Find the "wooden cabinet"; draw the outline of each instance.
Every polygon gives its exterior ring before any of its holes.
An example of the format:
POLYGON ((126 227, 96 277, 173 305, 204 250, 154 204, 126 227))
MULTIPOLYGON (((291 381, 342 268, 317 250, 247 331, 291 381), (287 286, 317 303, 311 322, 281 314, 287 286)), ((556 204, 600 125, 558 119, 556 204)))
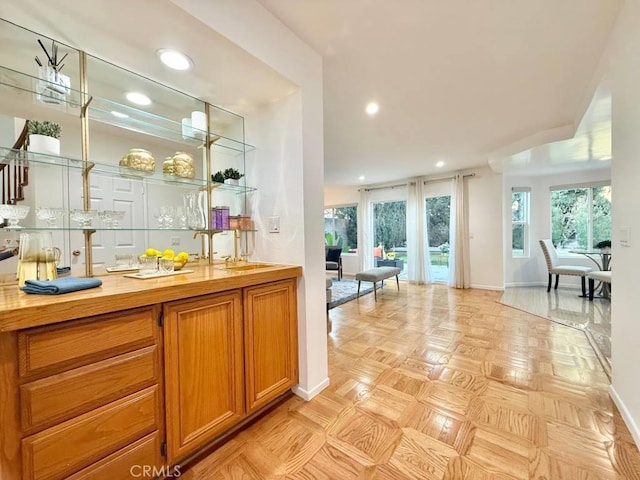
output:
POLYGON ((131 467, 130 459, 159 469, 164 463, 160 449, 164 438, 164 417, 162 379, 162 336, 158 322, 160 306, 147 306, 58 324, 2 334, 0 344, 4 349, 1 359, 2 367, 3 409, 0 413, 0 427, 16 440, 9 443, 5 434, 0 441, 0 445, 12 454, 0 457, 0 478, 10 480, 55 480, 65 478, 106 478, 112 472, 118 472, 118 476, 108 478, 126 478, 120 474, 131 467))
POLYGON ((123 479, 143 472, 129 469, 138 468, 167 473, 181 461, 212 443, 274 402, 298 382, 296 280, 293 278, 43 326, 0 333, 0 480, 123 479))
POLYGON ((242 310, 240 289, 228 292, 168 303, 164 307, 165 370, 168 460, 170 464, 202 446, 238 422, 244 416, 244 396, 242 310))
POLYGON ((244 311, 244 334, 247 412, 251 413, 262 407, 298 383, 297 336, 297 318, 296 285, 295 280, 284 280, 254 287, 245 288, 243 297, 244 311))

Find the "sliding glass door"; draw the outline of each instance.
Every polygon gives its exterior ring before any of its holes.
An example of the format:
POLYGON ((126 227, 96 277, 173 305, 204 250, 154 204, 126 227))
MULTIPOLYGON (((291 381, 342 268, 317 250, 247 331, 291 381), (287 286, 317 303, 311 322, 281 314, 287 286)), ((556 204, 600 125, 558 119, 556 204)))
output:
POLYGON ((427 247, 429 258, 430 278, 432 282, 447 282, 449 278, 450 240, 450 219, 451 197, 450 195, 426 197, 425 202, 427 233, 428 242, 427 247))
POLYGON ((373 237, 374 241, 373 254, 374 266, 395 266, 401 269, 400 278, 407 279, 407 267, 408 255, 407 251, 406 216, 406 201, 384 201, 384 202, 373 202, 373 237))

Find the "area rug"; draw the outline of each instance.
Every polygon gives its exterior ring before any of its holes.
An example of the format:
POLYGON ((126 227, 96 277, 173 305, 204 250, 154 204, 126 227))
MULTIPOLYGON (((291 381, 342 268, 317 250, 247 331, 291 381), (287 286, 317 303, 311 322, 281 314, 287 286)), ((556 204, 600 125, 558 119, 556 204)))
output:
MULTIPOLYGON (((335 307, 357 298, 357 288, 358 282, 354 280, 344 278, 338 282, 337 278, 333 278, 332 293, 332 301, 329 305, 329 310, 335 307)), ((373 284, 369 282, 361 285, 360 296, 371 293, 373 290, 373 284)))

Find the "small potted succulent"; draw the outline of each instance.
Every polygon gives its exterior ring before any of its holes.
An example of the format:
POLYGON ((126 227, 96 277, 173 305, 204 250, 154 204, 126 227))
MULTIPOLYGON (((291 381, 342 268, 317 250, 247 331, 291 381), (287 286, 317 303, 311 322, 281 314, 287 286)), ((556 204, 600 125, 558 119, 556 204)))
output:
POLYGON ((212 182, 219 183, 225 183, 225 178, 223 172, 219 171, 214 174, 211 175, 212 182))
POLYGON ((60 125, 56 123, 47 121, 40 122, 38 121, 28 120, 28 131, 29 135, 28 150, 35 153, 40 153, 50 155, 60 155, 60 142, 59 138, 61 133, 60 125))
POLYGON ((224 178, 224 182, 228 184, 237 185, 239 184, 239 181, 244 175, 240 173, 237 169, 232 168, 228 168, 223 172, 224 178))

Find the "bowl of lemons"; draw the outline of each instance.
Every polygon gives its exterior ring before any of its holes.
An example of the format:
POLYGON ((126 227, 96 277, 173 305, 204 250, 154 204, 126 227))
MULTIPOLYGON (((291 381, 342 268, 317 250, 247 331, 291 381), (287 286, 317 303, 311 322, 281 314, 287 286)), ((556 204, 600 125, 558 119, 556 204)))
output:
POLYGON ((181 269, 187 264, 189 257, 188 253, 187 253, 183 251, 178 253, 178 254, 174 256, 174 270, 179 270, 181 269))
POLYGON ((176 254, 173 249, 166 249, 163 251, 157 250, 153 248, 147 248, 144 254, 140 257, 154 257, 158 259, 165 259, 174 261, 174 270, 177 271, 183 268, 187 264, 189 257, 188 253, 183 251, 176 254))

